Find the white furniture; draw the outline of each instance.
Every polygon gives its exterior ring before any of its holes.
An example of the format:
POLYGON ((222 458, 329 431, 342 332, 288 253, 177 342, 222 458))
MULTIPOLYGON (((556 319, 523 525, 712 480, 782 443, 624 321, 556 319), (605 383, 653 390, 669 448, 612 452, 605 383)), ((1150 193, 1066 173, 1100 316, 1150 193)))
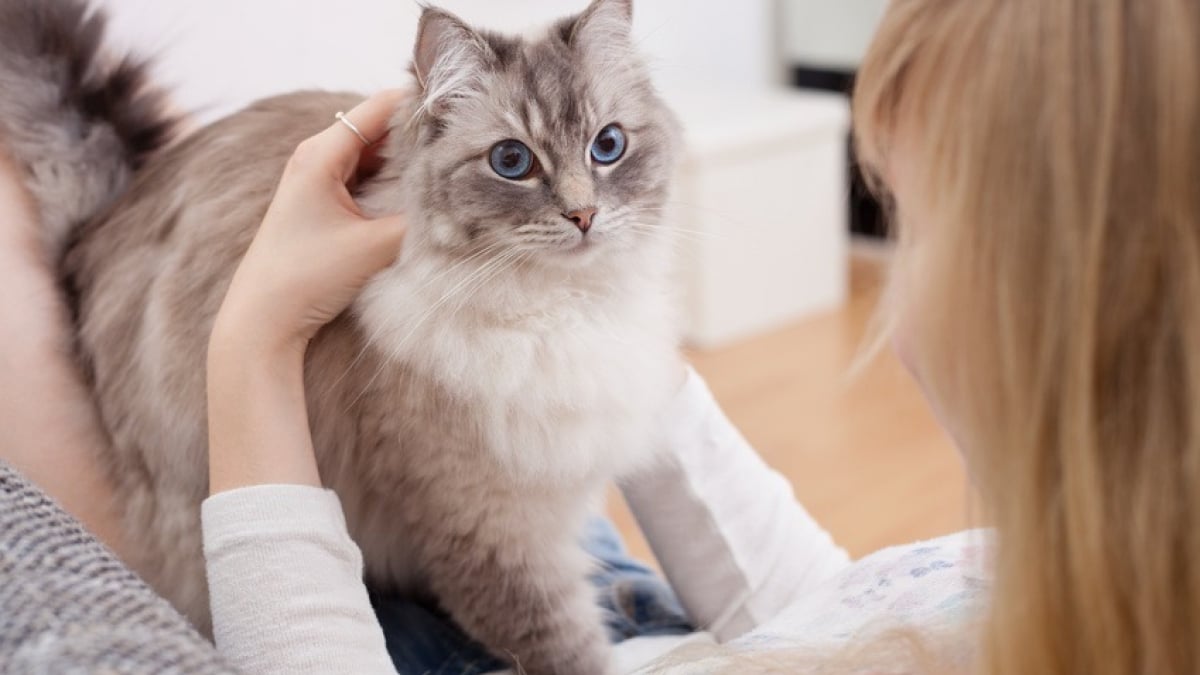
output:
POLYGON ((889 1, 887 0, 781 0, 778 5, 782 54, 787 64, 850 71, 857 69, 889 1))
POLYGON ((689 150, 677 184, 669 225, 679 228, 685 252, 681 267, 688 323, 686 337, 693 346, 712 347, 777 327, 843 303, 847 294, 848 238, 846 139, 850 120, 845 97, 785 90, 748 92, 717 91, 709 93, 669 93, 668 98, 685 123, 689 150))

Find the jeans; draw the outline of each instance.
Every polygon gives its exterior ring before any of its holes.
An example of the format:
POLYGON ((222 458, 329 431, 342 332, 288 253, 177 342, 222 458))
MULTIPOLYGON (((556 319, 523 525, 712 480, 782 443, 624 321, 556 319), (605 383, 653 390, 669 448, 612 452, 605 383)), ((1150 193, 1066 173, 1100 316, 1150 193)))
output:
MULTIPOLYGON (((584 548, 597 560, 597 568, 589 578, 597 591, 597 600, 603 610, 610 639, 614 644, 639 636, 683 635, 694 632, 673 590, 650 569, 629 557, 617 532, 609 521, 597 518, 589 522, 583 542, 584 548)), ((489 654, 484 647, 471 639, 439 608, 407 599, 373 593, 371 599, 384 633, 388 650, 400 675, 477 675, 507 668, 509 664, 489 654)))

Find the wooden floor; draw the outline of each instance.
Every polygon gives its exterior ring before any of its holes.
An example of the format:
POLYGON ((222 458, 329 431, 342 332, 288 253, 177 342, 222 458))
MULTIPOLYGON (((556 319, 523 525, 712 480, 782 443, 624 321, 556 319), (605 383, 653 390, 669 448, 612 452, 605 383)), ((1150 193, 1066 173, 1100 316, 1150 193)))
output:
MULTIPOLYGON (((798 498, 855 558, 886 546, 932 537, 967 527, 968 489, 960 457, 935 423, 915 385, 890 352, 882 355, 851 380, 850 373, 879 293, 870 266, 858 263, 851 301, 842 309, 724 349, 690 354, 694 367, 704 376, 729 417, 768 462, 792 480, 798 498)), ((651 553, 619 496, 610 499, 610 510, 636 556, 651 561, 651 553)))

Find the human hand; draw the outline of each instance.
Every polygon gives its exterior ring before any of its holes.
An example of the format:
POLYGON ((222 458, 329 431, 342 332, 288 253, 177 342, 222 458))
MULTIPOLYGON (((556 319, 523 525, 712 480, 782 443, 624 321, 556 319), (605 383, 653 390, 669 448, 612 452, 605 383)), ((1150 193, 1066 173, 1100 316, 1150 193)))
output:
MULTIPOLYGON (((404 219, 399 215, 373 220, 362 216, 346 187, 358 169, 364 150, 361 140, 342 123, 337 123, 302 143, 289 161, 268 212, 235 275, 215 322, 213 343, 253 349, 271 357, 281 352, 301 355, 316 332, 348 307, 365 283, 396 259, 404 233, 404 219)), ((379 93, 347 113, 347 117, 369 139, 380 140, 386 133, 388 121, 406 94, 400 90, 379 93)))
MULTIPOLYGON (((207 363, 210 493, 263 484, 321 485, 310 433, 304 392, 303 361, 307 345, 319 329, 347 308, 364 285, 396 259, 404 233, 403 218, 395 216, 374 220, 362 216, 346 187, 359 167, 364 148, 359 138, 339 122, 302 144, 289 162, 261 227, 233 279, 218 315, 210 338, 207 363)), ((368 100, 346 115, 368 139, 379 139, 385 134, 387 122, 405 94, 387 91, 368 100)))

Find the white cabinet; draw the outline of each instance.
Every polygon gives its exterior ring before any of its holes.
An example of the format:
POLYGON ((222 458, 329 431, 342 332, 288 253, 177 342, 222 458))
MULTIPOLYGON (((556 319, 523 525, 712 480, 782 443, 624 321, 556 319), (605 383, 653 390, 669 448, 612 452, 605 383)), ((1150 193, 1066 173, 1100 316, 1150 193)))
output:
POLYGON ((782 26, 782 52, 789 65, 800 65, 852 71, 857 69, 878 23, 887 6, 889 0, 779 0, 780 21, 782 26))
POLYGON ((680 265, 687 312, 687 340, 697 347, 712 347, 789 323, 843 303, 848 287, 847 138, 849 114, 845 97, 784 91, 730 94, 719 92, 668 95, 686 125, 689 150, 676 187, 669 224, 679 229, 685 253, 680 265))

